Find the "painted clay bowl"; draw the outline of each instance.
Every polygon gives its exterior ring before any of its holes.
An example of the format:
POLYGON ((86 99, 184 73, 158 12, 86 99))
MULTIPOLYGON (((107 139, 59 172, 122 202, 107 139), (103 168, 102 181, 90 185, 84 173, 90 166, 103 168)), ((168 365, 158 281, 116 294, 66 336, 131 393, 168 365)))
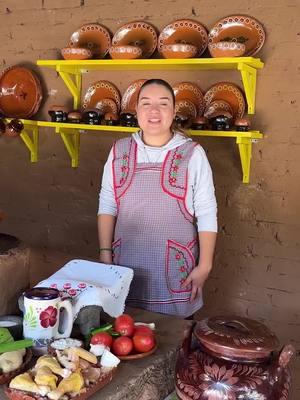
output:
POLYGON ((109 49, 109 53, 112 59, 136 59, 141 57, 142 55, 142 50, 140 47, 132 45, 114 45, 109 49))
POLYGON ((212 57, 239 57, 245 54, 246 48, 245 44, 236 42, 232 42, 222 41, 223 42, 214 43, 210 43, 208 46, 209 51, 212 57))
POLYGON ((66 60, 80 60, 91 59, 93 55, 92 51, 89 49, 84 48, 66 47, 67 48, 62 48, 61 51, 62 57, 66 60))
POLYGON ((95 104, 95 108, 98 109, 101 114, 102 115, 103 115, 109 112, 114 114, 118 114, 118 107, 115 101, 109 98, 105 98, 100 100, 95 104))
POLYGON ((244 56, 254 56, 262 47, 265 41, 266 34, 265 33, 264 28, 260 22, 251 16, 243 15, 231 15, 216 22, 216 23, 210 31, 208 37, 208 44, 218 43, 226 41, 231 42, 237 42, 245 45, 245 49, 244 56))
POLYGON ((195 45, 182 43, 176 43, 174 44, 170 44, 162 45, 160 51, 161 55, 165 58, 169 59, 170 58, 180 59, 185 58, 192 58, 196 56, 198 49, 195 45))
POLYGON ((82 26, 76 31, 72 33, 69 43, 69 47, 80 48, 85 48, 91 50, 95 58, 104 58, 108 51, 111 45, 111 39, 109 31, 102 25, 97 23, 93 23, 89 24, 86 24, 82 26))
POLYGON ((175 111, 176 115, 184 115, 188 117, 195 118, 197 114, 197 108, 195 104, 191 101, 187 99, 182 99, 184 100, 179 100, 175 102, 175 111))

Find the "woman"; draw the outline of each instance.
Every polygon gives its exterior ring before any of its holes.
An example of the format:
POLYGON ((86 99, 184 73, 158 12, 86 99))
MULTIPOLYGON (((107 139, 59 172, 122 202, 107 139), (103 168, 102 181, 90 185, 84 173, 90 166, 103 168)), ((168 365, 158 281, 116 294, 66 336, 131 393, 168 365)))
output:
POLYGON ((113 146, 104 169, 99 205, 98 220, 98 227, 100 250, 100 262, 117 264, 134 268, 134 278, 127 301, 128 305, 144 308, 156 312, 189 317, 202 306, 202 287, 211 270, 217 230, 216 205, 211 170, 203 149, 197 144, 172 127, 175 114, 175 98, 171 86, 165 81, 158 79, 152 79, 145 82, 140 90, 136 109, 138 122, 141 130, 130 137, 119 140, 113 146))

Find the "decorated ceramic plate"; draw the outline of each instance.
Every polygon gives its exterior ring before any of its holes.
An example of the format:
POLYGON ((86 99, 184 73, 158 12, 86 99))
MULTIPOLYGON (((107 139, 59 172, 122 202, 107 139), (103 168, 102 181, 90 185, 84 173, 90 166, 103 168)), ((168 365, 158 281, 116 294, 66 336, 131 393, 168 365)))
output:
POLYGON ((112 99, 116 103, 118 111, 120 108, 120 104, 121 100, 119 91, 116 86, 112 83, 103 79, 92 84, 87 90, 84 96, 82 104, 82 109, 92 108, 96 108, 97 104, 100 100, 107 99, 112 99))
POLYGON ((194 104, 197 110, 197 115, 201 116, 203 114, 205 106, 204 99, 201 89, 195 84, 191 82, 181 82, 179 83, 173 87, 174 92, 176 101, 184 100, 188 100, 194 104))
POLYGON ((205 50, 207 46, 208 42, 208 38, 206 29, 203 25, 196 21, 188 19, 181 19, 183 20, 178 20, 164 27, 159 36, 158 41, 158 51, 162 54, 163 47, 161 46, 172 44, 181 43, 185 43, 193 45, 197 47, 197 52, 196 57, 201 55, 205 50))
POLYGON ((232 110, 234 118, 240 117, 239 118, 243 117, 245 110, 245 100, 244 95, 240 88, 234 84, 229 82, 220 82, 215 84, 205 93, 204 98, 205 104, 207 109, 209 104, 216 100, 222 100, 228 103, 232 110))
POLYGON ((39 109, 42 99, 42 91, 40 83, 33 71, 24 67, 14 66, 4 70, 0 77, 0 111, 4 116, 14 118, 28 118, 34 115, 39 109))
POLYGON ((99 109, 102 115, 109 113, 118 114, 118 107, 115 101, 109 98, 105 98, 100 100, 95 104, 95 108, 99 109))
POLYGON ((111 38, 108 30, 103 26, 99 24, 93 23, 95 24, 86 24, 84 25, 72 34, 69 43, 70 47, 82 48, 86 48, 92 51, 94 58, 103 58, 107 54, 109 49, 111 45, 111 38))
POLYGON ((175 102, 175 111, 176 115, 182 115, 186 117, 188 117, 195 118, 197 115, 197 109, 194 103, 189 100, 185 99, 184 100, 180 100, 175 102))
POLYGON ((225 41, 228 42, 236 42, 244 44, 246 48, 243 56, 253 56, 261 49, 265 41, 265 32, 262 24, 253 17, 242 15, 232 15, 218 21, 210 31, 209 33, 208 40, 209 44, 211 44, 225 41))
POLYGON ((140 79, 131 83, 125 91, 122 97, 121 106, 121 108, 122 112, 127 113, 135 113, 136 111, 136 105, 140 89, 143 84, 146 80, 147 79, 140 79))
POLYGON ((231 115, 232 117, 233 113, 232 109, 229 103, 223 100, 214 100, 206 106, 204 113, 204 117, 209 118, 217 111, 225 112, 229 112, 231 115))
POLYGON ((150 24, 143 21, 138 21, 126 24, 119 28, 115 33, 112 40, 112 45, 128 45, 140 47, 142 49, 142 53, 141 58, 150 58, 154 52, 157 46, 157 36, 155 28, 150 24))
POLYGON ((119 359, 124 360, 132 360, 141 359, 146 357, 152 354, 156 351, 158 346, 157 343, 156 344, 150 351, 143 353, 135 353, 124 356, 118 356, 119 359))

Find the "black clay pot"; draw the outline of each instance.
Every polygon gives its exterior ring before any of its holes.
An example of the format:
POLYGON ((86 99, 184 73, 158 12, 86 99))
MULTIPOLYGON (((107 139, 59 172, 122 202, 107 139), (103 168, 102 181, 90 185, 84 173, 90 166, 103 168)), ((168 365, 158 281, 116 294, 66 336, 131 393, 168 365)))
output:
POLYGON ((231 123, 231 119, 226 116, 222 115, 221 115, 210 119, 210 123, 212 128, 212 130, 221 131, 225 131, 230 130, 231 123))
POLYGON ((137 127, 138 125, 137 120, 135 115, 131 113, 122 113, 120 116, 120 125, 122 126, 133 127, 137 127))
POLYGON ((83 123, 91 125, 99 125, 101 121, 101 115, 99 111, 100 110, 85 110, 82 115, 82 119, 83 123))
POLYGON ((48 113, 51 118, 51 122, 56 122, 60 123, 67 122, 67 112, 66 112, 62 110, 49 110, 48 113))

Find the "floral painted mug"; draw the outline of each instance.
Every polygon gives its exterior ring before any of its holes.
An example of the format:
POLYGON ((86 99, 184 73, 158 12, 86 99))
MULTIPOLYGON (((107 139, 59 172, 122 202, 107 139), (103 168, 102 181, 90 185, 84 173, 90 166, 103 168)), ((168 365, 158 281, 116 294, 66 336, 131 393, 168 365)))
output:
POLYGON ((36 344, 40 346, 46 346, 52 339, 69 337, 71 333, 73 325, 73 312, 71 302, 68 300, 61 300, 60 293, 58 289, 45 287, 35 287, 24 292, 24 306, 23 329, 23 337, 33 339, 36 344))

